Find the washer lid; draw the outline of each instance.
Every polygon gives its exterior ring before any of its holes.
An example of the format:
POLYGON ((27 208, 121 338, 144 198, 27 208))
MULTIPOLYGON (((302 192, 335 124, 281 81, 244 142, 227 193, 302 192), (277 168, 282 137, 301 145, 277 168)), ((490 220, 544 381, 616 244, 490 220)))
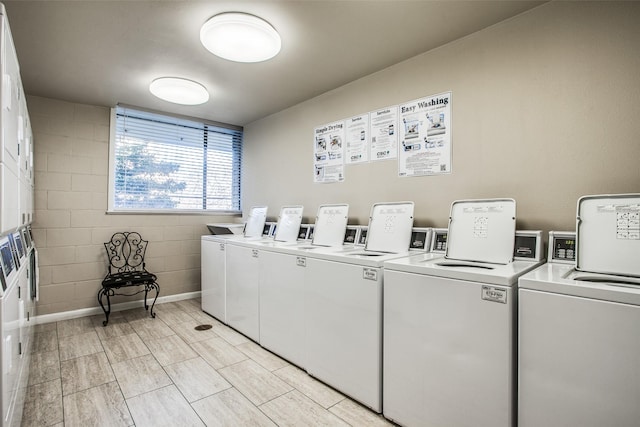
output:
POLYGON ((446 253, 445 257, 451 259, 501 264, 507 264, 513 260, 516 223, 516 202, 512 199, 489 199, 485 200, 466 200, 456 201, 452 203, 449 223, 446 253))
POLYGON ((268 207, 264 206, 253 206, 250 210, 247 220, 244 232, 244 237, 258 237, 262 236, 264 225, 266 221, 268 207))
POLYGON ((283 206, 281 209, 276 228, 276 233, 274 239, 276 241, 292 242, 297 240, 298 233, 302 220, 303 206, 283 206))
POLYGON ((342 245, 347 226, 349 204, 337 204, 335 205, 321 205, 318 210, 315 225, 315 229, 312 241, 312 245, 329 246, 337 246, 342 245))
POLYGON ((640 277, 640 264, 638 256, 640 252, 640 194, 623 194, 619 195, 606 195, 584 196, 578 200, 576 229, 577 233, 576 268, 581 271, 622 275, 640 277))
POLYGON ((414 202, 400 202, 398 203, 376 203, 372 207, 368 228, 368 233, 364 250, 395 253, 408 251, 413 224, 414 202))

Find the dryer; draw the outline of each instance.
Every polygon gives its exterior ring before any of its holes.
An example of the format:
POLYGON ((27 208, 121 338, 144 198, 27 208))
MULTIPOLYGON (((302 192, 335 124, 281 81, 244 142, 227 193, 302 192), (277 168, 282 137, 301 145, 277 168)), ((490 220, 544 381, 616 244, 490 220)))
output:
POLYGON ((230 240, 261 239, 266 219, 268 207, 264 206, 255 206, 250 209, 242 235, 232 234, 206 235, 201 237, 201 298, 202 310, 227 324, 226 313, 226 245, 230 240))
POLYGON ((516 332, 516 296, 515 285, 519 276, 541 265, 541 232, 531 232, 515 246, 515 201, 507 199, 457 201, 452 204, 447 236, 435 236, 434 245, 446 248, 444 255, 433 252, 419 256, 385 261, 384 338, 384 416, 404 426, 491 427, 511 427, 515 424, 516 332), (525 258, 514 259, 514 251, 522 253, 525 258))
POLYGON ((369 221, 367 243, 364 249, 320 249, 309 252, 306 258, 305 302, 306 310, 306 368, 308 373, 377 412, 382 410, 382 305, 383 261, 407 255, 412 229, 414 205, 411 201, 398 203, 378 203, 373 205, 369 221))
POLYGON ((0 357, 2 368, 1 386, 2 390, 2 414, 5 421, 10 420, 16 408, 16 400, 19 388, 22 352, 21 345, 21 329, 20 304, 21 297, 20 288, 21 269, 18 254, 13 235, 0 237, 0 243, 2 290, 0 297, 0 324, 2 328, 2 339, 0 357))
POLYGON ((585 196, 578 200, 576 238, 569 233, 551 233, 549 241, 551 262, 521 277, 519 281, 519 305, 518 426, 523 427, 552 426, 609 427, 636 426, 640 421, 640 337, 638 330, 640 321, 640 195, 622 195, 585 196), (576 255, 573 263, 568 255, 576 255))

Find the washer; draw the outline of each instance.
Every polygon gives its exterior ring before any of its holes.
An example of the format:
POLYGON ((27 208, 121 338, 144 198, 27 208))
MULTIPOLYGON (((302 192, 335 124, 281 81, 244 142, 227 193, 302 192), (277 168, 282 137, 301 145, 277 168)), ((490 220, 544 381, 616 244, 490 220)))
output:
POLYGON ((305 304, 306 308, 306 368, 308 373, 378 412, 382 410, 382 303, 383 261, 407 255, 412 229, 414 204, 410 202, 396 203, 378 203, 373 205, 369 221, 367 243, 364 249, 320 249, 310 252, 306 258, 305 304))
POLYGON ((207 235, 201 237, 201 298, 202 310, 227 324, 226 313, 226 244, 232 240, 248 240, 261 238, 266 219, 268 207, 264 206, 255 206, 250 209, 246 224, 242 235, 231 234, 207 235))
POLYGON ((385 262, 384 335, 384 416, 404 426, 491 427, 511 427, 515 424, 516 332, 516 291, 514 287, 519 276, 539 266, 541 262, 541 232, 526 232, 517 247, 515 243, 515 201, 506 199, 456 201, 452 204, 447 237, 435 235, 434 245, 447 248, 445 254, 432 253, 385 262), (514 251, 523 252, 524 259, 514 259, 514 251))
POLYGON ((259 256, 260 262, 260 295, 259 299, 260 333, 260 344, 264 347, 302 368, 306 366, 305 353, 305 288, 304 284, 307 279, 306 253, 324 247, 341 246, 347 226, 349 208, 347 204, 339 205, 323 205, 319 207, 315 223, 315 231, 312 242, 299 240, 296 244, 275 242, 270 245, 262 245, 259 256))
MULTIPOLYGON (((226 315, 228 325, 242 333, 256 342, 260 341, 259 295, 260 269, 260 255, 264 241, 260 240, 256 241, 247 239, 239 240, 234 239, 227 242, 226 249, 226 315)), ((297 238, 302 219, 303 206, 283 206, 280 211, 274 240, 284 242, 295 242, 297 238)))
POLYGON ((552 261, 519 279, 519 353, 518 426, 523 427, 543 426, 618 427, 638 426, 640 422, 640 299, 640 195, 584 196, 578 201, 576 239, 566 233, 550 234, 550 247, 554 249, 552 261), (577 255, 574 262, 567 263, 567 253, 577 255))

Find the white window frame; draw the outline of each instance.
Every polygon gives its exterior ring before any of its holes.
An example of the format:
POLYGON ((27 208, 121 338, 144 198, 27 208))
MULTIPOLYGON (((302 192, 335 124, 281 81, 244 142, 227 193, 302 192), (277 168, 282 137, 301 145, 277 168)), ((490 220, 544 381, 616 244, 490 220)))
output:
MULTIPOLYGON (((117 112, 115 107, 111 108, 110 125, 109 154, 108 181, 108 199, 107 214, 189 214, 212 215, 236 215, 242 213, 241 196, 241 182, 239 182, 238 209, 230 209, 226 210, 220 209, 132 209, 115 208, 115 171, 116 157, 115 153, 116 147, 115 141, 116 137, 116 118, 117 112)), ((243 128, 238 126, 209 121, 201 119, 172 114, 136 107, 119 104, 122 107, 140 111, 163 115, 169 117, 182 119, 204 123, 212 126, 230 129, 242 132, 243 128)), ((240 169, 242 166, 242 148, 240 148, 240 169)))

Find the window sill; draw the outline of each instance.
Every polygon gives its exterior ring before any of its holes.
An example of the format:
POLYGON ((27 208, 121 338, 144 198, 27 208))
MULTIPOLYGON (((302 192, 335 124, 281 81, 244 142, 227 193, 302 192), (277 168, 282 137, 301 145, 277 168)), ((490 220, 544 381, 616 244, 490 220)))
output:
POLYGON ((242 211, 231 210, 209 211, 171 210, 155 210, 151 211, 137 210, 107 210, 106 215, 190 215, 213 216, 242 216, 242 211))

